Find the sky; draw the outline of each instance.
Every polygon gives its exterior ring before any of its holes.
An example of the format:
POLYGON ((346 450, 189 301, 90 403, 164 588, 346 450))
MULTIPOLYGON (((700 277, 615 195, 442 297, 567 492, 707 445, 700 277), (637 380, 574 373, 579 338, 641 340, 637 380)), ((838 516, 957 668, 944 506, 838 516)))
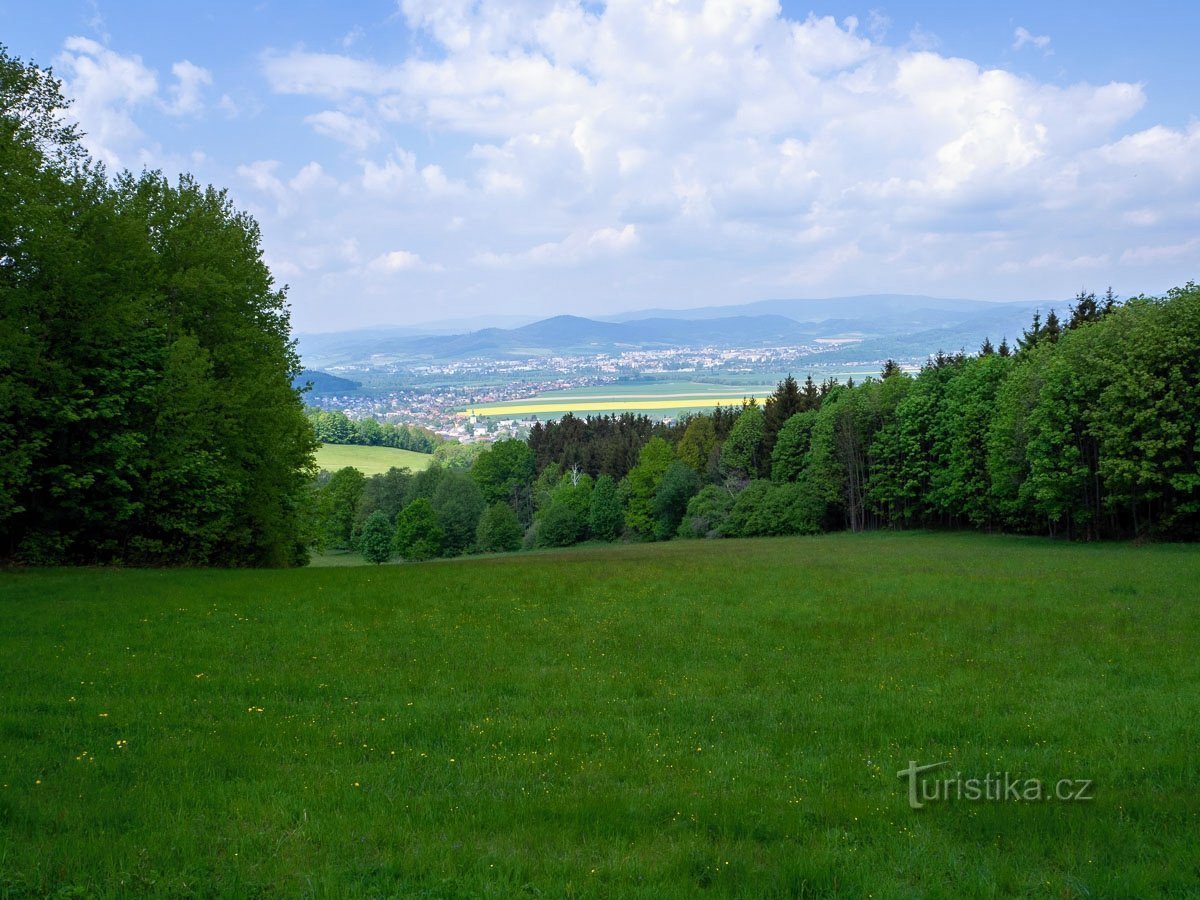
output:
POLYGON ((602 315, 649 307, 681 308, 779 298, 901 293, 1000 300, 1060 300, 1085 290, 1157 294, 1200 275, 1200 4, 1187 2, 797 3, 768 0, 421 0, 163 3, 92 0, 0 0, 0 40, 12 55, 55 68, 92 154, 111 169, 186 171, 223 188, 261 223, 265 259, 288 294, 295 329, 314 332, 495 315, 602 315))

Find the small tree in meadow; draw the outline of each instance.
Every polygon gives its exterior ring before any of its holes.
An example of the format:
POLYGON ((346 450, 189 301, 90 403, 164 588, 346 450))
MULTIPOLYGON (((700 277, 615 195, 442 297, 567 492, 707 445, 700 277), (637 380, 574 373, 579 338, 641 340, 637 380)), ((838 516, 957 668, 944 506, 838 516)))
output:
POLYGON ((393 527, 386 514, 377 510, 368 516, 363 526, 359 539, 359 551, 367 562, 378 564, 382 564, 391 557, 393 538, 393 527))

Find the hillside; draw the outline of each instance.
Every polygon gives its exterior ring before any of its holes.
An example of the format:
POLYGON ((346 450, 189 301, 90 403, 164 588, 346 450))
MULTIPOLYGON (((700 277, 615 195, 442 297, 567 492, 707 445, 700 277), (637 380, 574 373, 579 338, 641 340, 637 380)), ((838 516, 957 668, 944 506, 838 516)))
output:
POLYGON ((14 896, 164 894, 357 896, 1187 896, 1195 885, 1195 748, 1200 740, 1200 618, 1195 615, 1200 556, 1183 546, 1091 546, 969 535, 875 535, 627 546, 420 565, 293 571, 44 570, 0 573, 0 839, 0 893, 14 896), (912 762, 948 762, 944 776, 1063 780, 1091 800, 929 800, 916 812, 897 773, 912 762))
MULTIPOLYGON (((743 305, 679 310, 656 309, 600 320, 564 314, 513 328, 492 327, 463 333, 415 335, 398 330, 301 335, 300 350, 309 365, 362 365, 370 361, 425 362, 476 357, 499 359, 696 347, 732 348, 785 347, 839 339, 860 340, 869 357, 852 347, 844 352, 856 359, 895 356, 921 357, 942 349, 974 348, 985 337, 1018 336, 1036 308, 1048 309, 1051 304, 986 302, 892 295, 817 300, 767 300, 743 305)), ((1058 303, 1063 312, 1068 303, 1058 303)))

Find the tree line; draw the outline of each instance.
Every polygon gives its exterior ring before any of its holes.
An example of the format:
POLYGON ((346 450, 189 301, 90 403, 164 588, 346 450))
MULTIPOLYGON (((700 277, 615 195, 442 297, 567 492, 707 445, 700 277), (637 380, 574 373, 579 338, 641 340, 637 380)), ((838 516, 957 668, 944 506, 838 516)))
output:
POLYGON ((481 451, 468 471, 436 467, 416 475, 396 470, 369 480, 343 469, 321 487, 325 515, 342 508, 335 533, 326 528, 328 546, 363 547, 368 534, 377 560, 394 551, 406 558, 563 546, 580 542, 795 534, 885 528, 970 528, 1086 539, 1143 537, 1195 541, 1200 532, 1200 289, 1191 283, 1160 298, 1137 297, 1125 303, 1081 292, 1066 319, 1037 315, 1014 346, 986 341, 976 355, 938 353, 913 377, 889 361, 878 377, 845 384, 783 381, 761 406, 754 400, 668 425, 631 415, 564 419, 535 428, 528 441, 504 440, 481 451))
POLYGON ((112 178, 84 152, 77 129, 62 122, 66 102, 52 73, 12 57, 0 48, 0 558, 41 564, 90 563, 225 565, 291 565, 308 559, 314 437, 292 380, 300 370, 283 293, 263 262, 258 224, 232 206, 224 191, 202 186, 186 174, 172 184, 158 171, 112 178))
POLYGON ((352 419, 343 412, 311 409, 306 413, 317 440, 322 443, 346 445, 379 446, 408 450, 423 453, 433 453, 446 440, 430 430, 419 426, 382 422, 371 419, 352 419))

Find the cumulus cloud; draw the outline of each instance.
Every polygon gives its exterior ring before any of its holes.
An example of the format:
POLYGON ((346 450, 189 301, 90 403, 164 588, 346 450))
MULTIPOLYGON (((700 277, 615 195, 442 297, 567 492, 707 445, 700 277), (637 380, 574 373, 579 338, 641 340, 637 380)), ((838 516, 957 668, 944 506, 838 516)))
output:
POLYGON ((85 133, 84 142, 91 154, 112 168, 160 162, 157 146, 147 146, 146 134, 136 119, 143 111, 156 109, 173 117, 194 116, 204 109, 204 89, 212 84, 212 75, 208 70, 185 60, 174 63, 170 71, 174 79, 165 92, 160 89, 158 74, 136 54, 122 54, 95 40, 80 36, 66 38, 62 51, 55 59, 56 70, 63 77, 67 95, 74 99, 69 113, 81 124, 85 133))
POLYGON ((172 65, 172 73, 176 79, 176 84, 169 89, 170 99, 165 105, 166 112, 180 116, 198 113, 203 107, 203 89, 213 83, 211 73, 206 69, 185 60, 172 65))
POLYGON ((76 36, 66 39, 62 53, 56 58, 56 67, 64 79, 68 95, 74 98, 71 114, 86 127, 85 144, 93 155, 112 167, 119 167, 122 163, 121 152, 143 137, 142 129, 134 122, 133 111, 138 107, 152 102, 159 96, 156 74, 136 55, 124 56, 89 38, 76 36))
MULTIPOLYGON (((755 290, 819 291, 888 288, 971 291, 967 280, 1017 286, 1031 272, 1077 287, 1078 273, 1121 264, 1129 222, 1154 233, 1178 227, 1200 188, 1200 132, 1196 126, 1121 131, 1147 102, 1141 83, 1057 84, 942 54, 933 35, 913 32, 902 45, 887 43, 891 23, 876 9, 864 19, 788 18, 774 0, 584 3, 571 0, 399 0, 399 11, 418 39, 401 60, 302 50, 264 54, 263 70, 271 89, 318 104, 305 122, 358 152, 353 215, 359 220, 427 231, 455 231, 444 252, 498 270, 565 269, 624 254, 622 287, 653 300, 672 281, 715 302, 755 290), (394 143, 415 133, 429 139, 416 153, 394 143)), ((1050 38, 1019 26, 1012 47, 1050 52, 1050 38)), ((613 291, 593 278, 579 285, 599 303, 613 291)))

